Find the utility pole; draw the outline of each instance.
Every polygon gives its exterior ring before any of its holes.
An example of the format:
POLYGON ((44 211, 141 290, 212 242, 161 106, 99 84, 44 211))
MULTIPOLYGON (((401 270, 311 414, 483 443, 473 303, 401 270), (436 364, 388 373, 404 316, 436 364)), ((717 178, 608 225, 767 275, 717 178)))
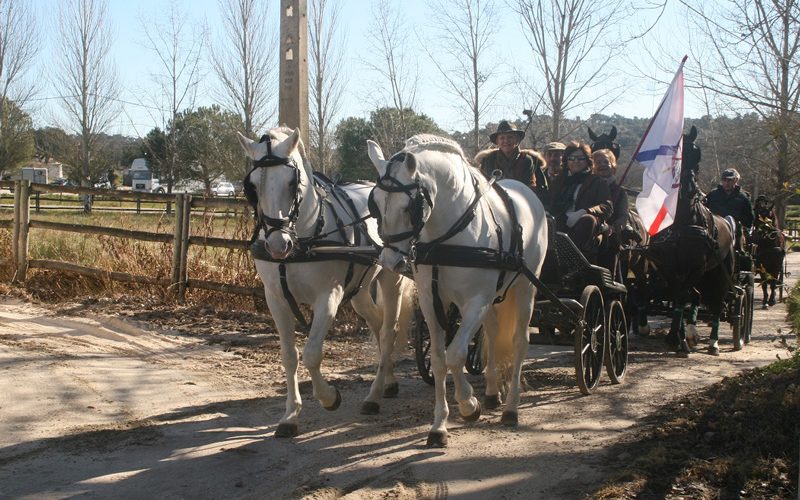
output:
POLYGON ((280 43, 279 108, 279 124, 300 129, 302 139, 304 144, 308 144, 309 119, 308 114, 308 71, 307 48, 307 0, 281 0, 280 43))

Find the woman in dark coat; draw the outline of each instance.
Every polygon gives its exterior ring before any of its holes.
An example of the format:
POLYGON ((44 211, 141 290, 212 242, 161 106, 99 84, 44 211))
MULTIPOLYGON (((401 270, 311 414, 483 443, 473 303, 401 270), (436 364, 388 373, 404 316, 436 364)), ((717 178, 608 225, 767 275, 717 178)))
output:
POLYGON ((603 224, 607 222, 613 213, 610 190, 606 180, 591 174, 592 162, 589 145, 573 141, 566 147, 562 160, 562 173, 556 177, 551 188, 551 194, 548 206, 551 215, 555 218, 557 230, 566 232, 591 263, 596 263, 598 244, 597 236, 603 224))

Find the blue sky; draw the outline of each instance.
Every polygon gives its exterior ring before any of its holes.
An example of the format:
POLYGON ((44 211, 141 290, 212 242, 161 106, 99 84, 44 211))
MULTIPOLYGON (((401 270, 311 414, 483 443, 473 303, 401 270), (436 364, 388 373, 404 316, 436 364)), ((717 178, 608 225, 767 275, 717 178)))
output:
MULTIPOLYGON (((110 54, 116 64, 122 89, 123 110, 110 132, 143 137, 154 126, 161 126, 144 107, 137 105, 145 94, 154 92, 151 74, 159 68, 154 65, 153 56, 145 47, 140 18, 141 13, 157 12, 165 8, 166 0, 109 0, 109 13, 115 40, 110 54)), ((653 38, 664 32, 670 37, 668 56, 661 56, 663 69, 657 69, 652 55, 645 53, 641 47, 654 41, 652 37, 633 47, 613 63, 629 69, 619 71, 614 77, 625 81, 626 93, 610 106, 601 108, 594 96, 587 94, 586 104, 569 113, 570 117, 578 116, 587 117, 593 112, 649 117, 655 110, 680 59, 686 51, 684 42, 674 35, 674 27, 665 27, 652 33, 653 38)), ((372 4, 371 0, 342 0, 341 30, 346 34, 346 54, 344 72, 348 83, 339 119, 351 116, 367 116, 371 108, 364 97, 375 92, 369 83, 371 77, 362 61, 369 57, 367 36, 372 4)), ((532 55, 520 27, 503 0, 497 0, 499 19, 504 31, 497 38, 493 57, 499 62, 492 83, 504 89, 487 117, 487 121, 496 121, 505 117, 521 117, 521 110, 532 107, 534 103, 526 102, 510 83, 515 69, 523 68, 529 71, 529 78, 535 78, 532 55)), ((397 0, 407 17, 408 39, 420 67, 420 83, 416 109, 430 116, 446 130, 466 130, 468 126, 454 107, 451 98, 435 85, 437 75, 425 52, 413 45, 430 35, 430 16, 424 0, 397 0)), ((220 25, 217 0, 181 0, 178 4, 190 9, 190 16, 197 21, 205 20, 211 29, 211 39, 217 38, 220 25)), ((39 15, 46 18, 42 26, 53 26, 58 0, 39 0, 39 15)), ((210 92, 215 80, 210 72, 199 92, 198 106, 213 103, 210 92)), ((686 117, 698 116, 704 113, 694 97, 687 94, 686 117)), ((51 124, 53 114, 46 108, 36 114, 37 125, 51 124)), ((47 43, 40 57, 46 65, 46 55, 56 49, 47 43)), ((277 1, 270 0, 277 31, 277 1)), ((57 30, 52 27, 46 41, 55 42, 57 30)), ((50 98, 55 91, 46 87, 42 94, 50 98)), ((687 72, 692 70, 691 58, 687 63, 687 72)), ((51 108, 55 101, 45 101, 51 108)))

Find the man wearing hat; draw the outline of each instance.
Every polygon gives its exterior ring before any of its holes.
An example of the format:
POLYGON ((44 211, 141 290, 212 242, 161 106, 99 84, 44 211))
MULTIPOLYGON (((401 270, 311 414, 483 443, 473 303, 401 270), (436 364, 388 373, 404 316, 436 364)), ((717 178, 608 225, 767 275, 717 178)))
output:
POLYGON ((704 202, 711 212, 722 217, 731 216, 740 225, 736 229, 736 247, 739 251, 744 249, 744 239, 745 227, 748 233, 754 222, 754 214, 749 195, 742 191, 739 185, 740 175, 736 169, 730 168, 723 171, 718 187, 706 195, 704 202))
POLYGON ((543 169, 549 185, 551 184, 554 178, 560 174, 562 166, 562 157, 566 146, 560 142, 550 142, 543 148, 546 164, 543 169))
POLYGON ((735 168, 730 168, 723 171, 719 185, 705 197, 704 203, 714 214, 724 217, 729 215, 746 228, 751 228, 754 221, 754 217, 753 208, 749 196, 743 192, 738 184, 741 176, 735 168))
POLYGON ((498 146, 479 152, 474 159, 482 172, 489 178, 496 169, 502 172, 502 178, 517 180, 529 186, 541 200, 545 200, 547 196, 547 181, 540 167, 545 163, 544 158, 538 153, 532 150, 520 150, 519 145, 526 134, 507 120, 503 120, 499 124, 496 131, 489 136, 490 141, 498 146))

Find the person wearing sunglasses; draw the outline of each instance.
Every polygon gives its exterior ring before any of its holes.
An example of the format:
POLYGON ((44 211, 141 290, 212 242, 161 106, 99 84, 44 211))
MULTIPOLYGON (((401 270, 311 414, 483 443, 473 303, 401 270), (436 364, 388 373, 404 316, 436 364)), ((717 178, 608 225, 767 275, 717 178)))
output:
POLYGON ((478 153, 475 158, 475 162, 487 178, 491 177, 495 170, 501 171, 503 179, 515 179, 529 186, 544 204, 548 192, 547 181, 540 167, 546 163, 544 159, 538 152, 528 149, 520 149, 519 145, 524 137, 525 132, 519 129, 511 122, 504 120, 499 123, 496 132, 489 135, 489 140, 498 147, 484 150, 478 153))
POLYGON ((550 213, 556 220, 556 229, 567 233, 576 245, 592 264, 597 263, 599 236, 613 212, 609 184, 602 178, 592 174, 592 159, 589 145, 572 141, 565 149, 562 160, 562 171, 554 180, 551 188, 549 205, 550 213))

